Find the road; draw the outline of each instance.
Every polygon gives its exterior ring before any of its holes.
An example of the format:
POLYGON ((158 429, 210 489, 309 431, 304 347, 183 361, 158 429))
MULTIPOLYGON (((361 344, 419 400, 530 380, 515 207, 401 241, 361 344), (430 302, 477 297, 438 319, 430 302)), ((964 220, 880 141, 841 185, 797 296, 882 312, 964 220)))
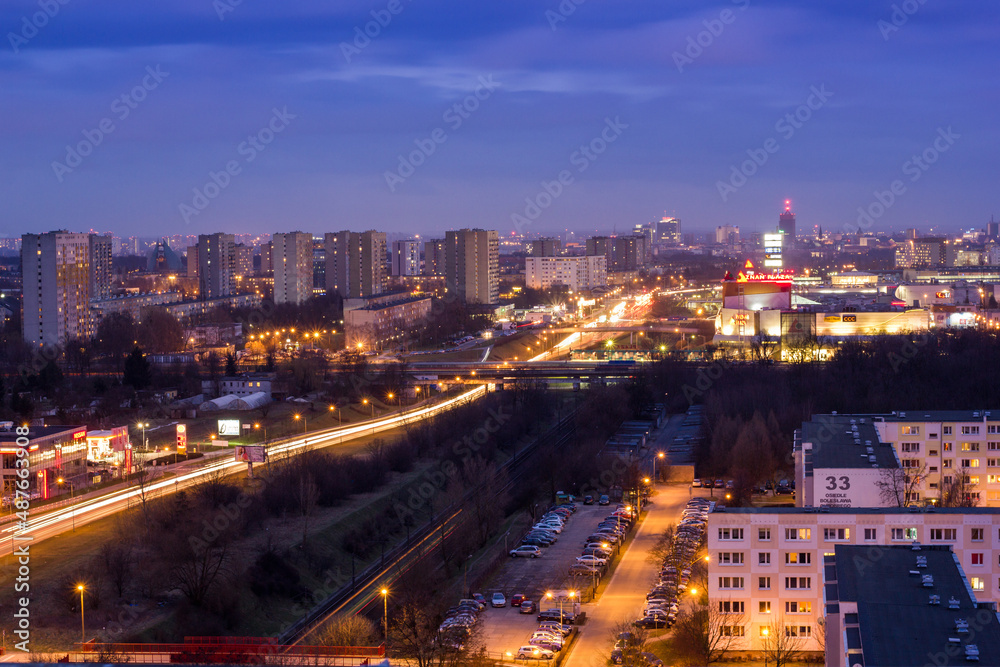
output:
MULTIPOLYGON (((147 483, 144 490, 134 486, 112 490, 105 494, 78 501, 71 505, 44 509, 35 514, 29 507, 27 524, 11 523, 0 528, 0 556, 11 553, 18 545, 34 544, 72 529, 115 514, 138 502, 143 492, 155 496, 163 495, 186 489, 199 483, 207 476, 219 473, 232 474, 246 468, 247 464, 235 461, 232 457, 222 457, 192 470, 177 469, 175 476, 165 479, 156 479, 147 483)), ((293 454, 304 449, 330 446, 380 432, 386 431, 431 417, 459 405, 485 396, 486 388, 479 386, 435 405, 408 410, 366 422, 309 433, 303 437, 272 445, 268 450, 271 457, 293 454)))
MULTIPOLYGON (((681 512, 689 497, 690 490, 688 484, 660 484, 646 515, 633 538, 606 589, 597 602, 583 605, 581 610, 587 613, 587 620, 568 658, 564 663, 565 667, 605 667, 608 663, 615 625, 623 621, 633 621, 640 616, 645 597, 656 578, 657 567, 647 562, 647 555, 665 529, 679 521, 681 512)), ((653 637, 665 631, 653 631, 653 637)))

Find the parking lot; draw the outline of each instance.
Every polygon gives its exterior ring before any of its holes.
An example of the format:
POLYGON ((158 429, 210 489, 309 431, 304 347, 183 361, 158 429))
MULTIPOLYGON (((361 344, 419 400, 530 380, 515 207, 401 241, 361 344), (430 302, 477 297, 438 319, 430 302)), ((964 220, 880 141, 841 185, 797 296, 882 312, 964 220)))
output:
MULTIPOLYGON (((589 587, 592 581, 591 577, 573 577, 568 574, 569 568, 580 555, 586 538, 593 533, 598 523, 614 511, 615 506, 584 505, 577 502, 577 510, 567 523, 557 542, 543 550, 541 558, 511 558, 492 579, 492 583, 483 592, 487 598, 495 591, 503 592, 509 601, 514 594, 524 594, 526 598, 541 604, 541 608, 558 607, 558 604, 545 600, 544 596, 547 591, 563 591, 589 587)), ((497 653, 515 650, 525 642, 538 624, 535 614, 520 614, 519 609, 508 605, 504 608, 489 608, 482 616, 482 633, 488 652, 497 653)), ((569 602, 564 602, 564 610, 571 611, 569 602)), ((575 604, 572 611, 579 611, 579 605, 575 604)))

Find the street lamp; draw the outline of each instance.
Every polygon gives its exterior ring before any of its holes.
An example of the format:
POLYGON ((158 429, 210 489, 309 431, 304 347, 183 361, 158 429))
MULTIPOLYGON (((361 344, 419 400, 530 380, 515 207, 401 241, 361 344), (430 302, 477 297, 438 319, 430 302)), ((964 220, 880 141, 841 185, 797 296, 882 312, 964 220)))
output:
POLYGON ((305 434, 307 430, 307 419, 299 414, 296 414, 293 416, 295 420, 299 420, 302 419, 304 426, 303 434, 304 433, 305 434))
POLYGON ((388 635, 387 612, 387 604, 388 588, 382 588, 380 592, 383 597, 384 605, 384 633, 386 648, 388 643, 388 635))
POLYGON ((254 424, 254 429, 257 430, 261 430, 263 427, 263 441, 266 447, 267 438, 266 433, 266 425, 262 426, 259 422, 254 424))
POLYGON ((329 408, 330 411, 334 411, 336 413, 338 420, 338 427, 342 426, 341 414, 340 413, 339 408, 335 405, 330 405, 329 408))
POLYGON ((81 644, 85 643, 86 639, 85 638, 84 610, 84 598, 85 586, 81 583, 76 587, 80 594, 81 618, 81 644))
POLYGON ((764 647, 765 667, 767 667, 768 661, 768 648, 769 628, 763 627, 761 630, 761 634, 764 640, 764 647))
POLYGON ((658 452, 656 457, 653 458, 653 479, 655 480, 657 479, 656 474, 656 465, 657 459, 664 460, 665 458, 665 453, 661 451, 658 452))
POLYGON ((141 422, 138 425, 139 428, 142 429, 143 439, 143 449, 148 449, 148 442, 147 444, 145 429, 149 427, 149 423, 141 422))
POLYGON ((372 403, 366 398, 367 399, 363 399, 362 403, 365 405, 371 405, 371 415, 373 419, 374 417, 374 404, 372 403))

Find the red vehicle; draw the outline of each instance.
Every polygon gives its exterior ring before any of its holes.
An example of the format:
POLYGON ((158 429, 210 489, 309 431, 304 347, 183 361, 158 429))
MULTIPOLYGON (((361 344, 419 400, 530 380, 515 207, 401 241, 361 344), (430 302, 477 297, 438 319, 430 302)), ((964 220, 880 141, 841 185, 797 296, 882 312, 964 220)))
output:
POLYGON ((512 596, 510 602, 511 606, 515 607, 519 607, 523 601, 525 596, 522 594, 516 594, 512 596))

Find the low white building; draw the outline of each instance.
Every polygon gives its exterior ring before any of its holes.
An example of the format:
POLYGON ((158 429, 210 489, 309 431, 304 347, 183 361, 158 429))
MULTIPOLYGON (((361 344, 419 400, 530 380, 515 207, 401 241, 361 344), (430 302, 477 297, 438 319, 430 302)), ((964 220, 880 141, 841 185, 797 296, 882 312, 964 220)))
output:
POLYGON ((563 285, 574 291, 588 291, 594 288, 607 286, 607 275, 606 256, 556 256, 526 257, 525 262, 525 285, 533 289, 547 289, 555 285, 563 285))

